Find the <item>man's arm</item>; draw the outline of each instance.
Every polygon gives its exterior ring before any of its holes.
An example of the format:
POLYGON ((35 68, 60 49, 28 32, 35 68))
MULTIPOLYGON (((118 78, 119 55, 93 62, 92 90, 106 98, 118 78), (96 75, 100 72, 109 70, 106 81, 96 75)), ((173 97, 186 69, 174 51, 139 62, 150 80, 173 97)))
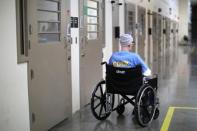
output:
POLYGON ((107 64, 112 65, 113 63, 113 59, 112 61, 113 57, 112 59, 113 55, 112 55, 109 60, 109 63, 107 64))
POLYGON ((142 66, 142 71, 144 76, 151 76, 152 72, 151 74, 151 71, 146 64, 138 54, 136 54, 137 58, 136 56, 138 64, 142 66))

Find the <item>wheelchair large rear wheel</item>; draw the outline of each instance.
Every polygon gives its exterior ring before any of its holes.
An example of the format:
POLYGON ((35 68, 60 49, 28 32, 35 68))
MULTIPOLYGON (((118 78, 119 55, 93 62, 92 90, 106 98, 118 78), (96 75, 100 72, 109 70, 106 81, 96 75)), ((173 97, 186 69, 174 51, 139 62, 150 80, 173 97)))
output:
POLYGON ((111 94, 111 95, 107 97, 106 90, 106 82, 103 80, 99 82, 95 88, 92 94, 91 103, 91 110, 96 119, 100 120, 104 120, 110 115, 112 108, 113 110, 114 102, 114 94, 111 94))
POLYGON ((155 91, 152 87, 148 85, 144 85, 143 88, 142 86, 138 92, 136 99, 136 103, 135 108, 136 106, 135 117, 136 117, 139 124, 140 125, 143 127, 145 127, 149 125, 152 121, 153 120, 156 108, 155 100, 156 96, 155 91))

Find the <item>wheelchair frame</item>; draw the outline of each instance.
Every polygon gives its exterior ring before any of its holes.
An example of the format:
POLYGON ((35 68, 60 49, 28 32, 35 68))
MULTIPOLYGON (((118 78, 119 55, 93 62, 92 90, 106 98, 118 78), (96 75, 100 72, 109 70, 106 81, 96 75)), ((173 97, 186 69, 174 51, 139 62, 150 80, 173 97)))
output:
MULTIPOLYGON (((156 93, 157 91, 157 84, 156 87, 151 86, 148 80, 144 79, 143 78, 143 82, 140 88, 138 89, 136 94, 130 95, 128 95, 133 97, 129 98, 127 93, 114 93, 107 90, 107 87, 105 87, 106 83, 106 80, 101 80, 97 85, 94 90, 92 94, 91 101, 91 110, 96 119, 100 120, 104 120, 114 111, 118 111, 116 112, 120 115, 124 113, 125 107, 128 103, 132 104, 134 107, 134 112, 133 110, 134 115, 137 120, 138 124, 143 127, 147 126, 151 123, 153 119, 157 119, 159 115, 159 110, 158 108, 159 104, 159 100, 156 93), (119 94, 122 98, 118 100, 118 105, 114 109, 115 94, 118 94, 118 98, 119 98, 119 94), (96 109, 100 106, 100 109, 97 113, 96 109), (101 102, 96 104, 96 101, 100 101, 101 102), (104 107, 104 114, 102 114, 103 110, 104 107), (101 89, 104 88, 106 89, 101 89), (140 111, 143 110, 142 112, 140 111)), ((104 64, 107 66, 107 62, 103 62, 100 64, 104 64)), ((155 79, 157 80, 157 76, 155 79)))

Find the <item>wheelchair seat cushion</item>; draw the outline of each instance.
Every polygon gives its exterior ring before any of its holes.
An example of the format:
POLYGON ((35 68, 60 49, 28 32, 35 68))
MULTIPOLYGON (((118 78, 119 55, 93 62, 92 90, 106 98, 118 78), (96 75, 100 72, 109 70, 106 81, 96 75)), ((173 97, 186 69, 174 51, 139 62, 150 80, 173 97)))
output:
POLYGON ((106 65, 106 82, 107 90, 109 93, 118 94, 132 95, 136 95, 137 92, 142 85, 143 83, 143 79, 142 70, 141 66, 137 66, 134 68, 128 68, 114 67, 111 65, 106 65))

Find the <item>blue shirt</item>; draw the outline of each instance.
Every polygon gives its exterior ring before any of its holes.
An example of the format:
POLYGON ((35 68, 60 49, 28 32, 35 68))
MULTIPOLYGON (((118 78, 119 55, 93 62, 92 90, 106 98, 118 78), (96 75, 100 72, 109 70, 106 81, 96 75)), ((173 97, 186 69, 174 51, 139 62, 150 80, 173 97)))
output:
POLYGON ((147 65, 146 65, 142 59, 138 54, 129 52, 127 51, 121 51, 113 53, 109 61, 109 64, 114 66, 115 67, 119 67, 132 68, 138 66, 136 65, 141 65, 142 67, 142 71, 143 75, 146 71, 150 70, 147 65))

